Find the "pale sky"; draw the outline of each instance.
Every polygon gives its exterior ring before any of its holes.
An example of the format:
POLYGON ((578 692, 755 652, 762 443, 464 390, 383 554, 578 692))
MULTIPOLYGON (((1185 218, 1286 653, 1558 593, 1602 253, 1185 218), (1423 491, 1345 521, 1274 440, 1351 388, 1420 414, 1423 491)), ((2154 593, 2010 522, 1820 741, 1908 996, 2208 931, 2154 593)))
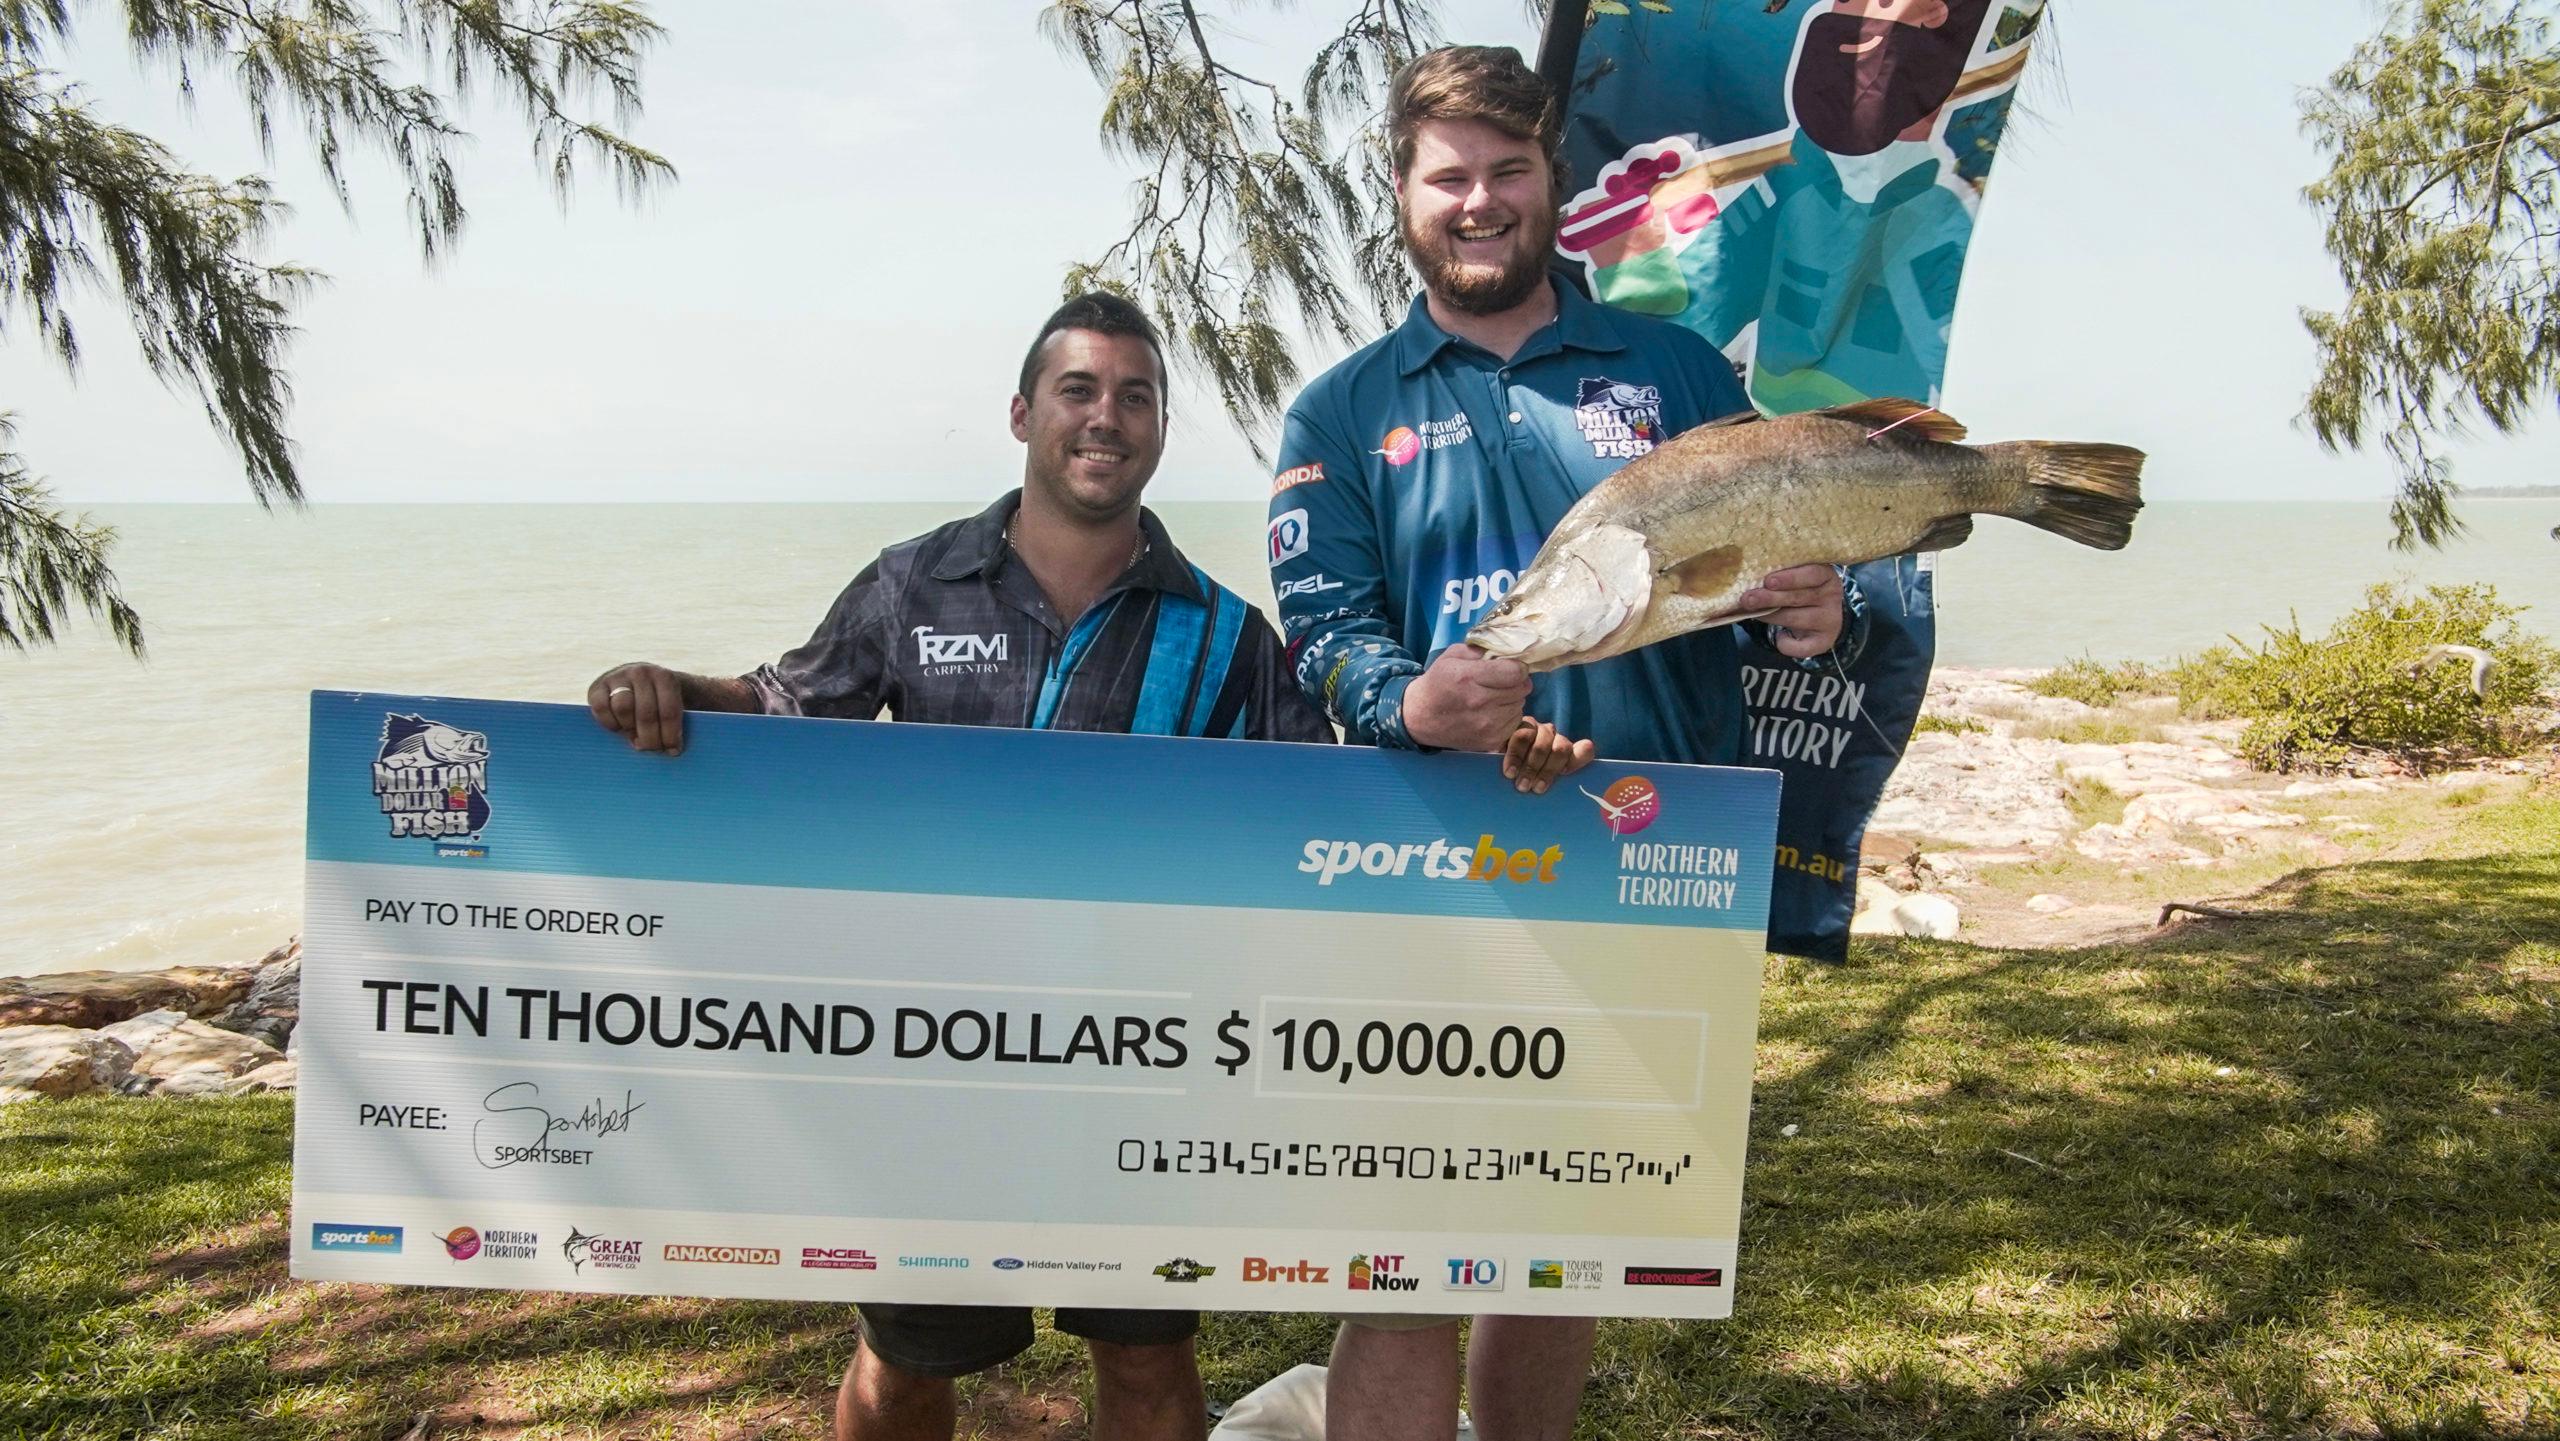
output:
MULTIPOLYGON (((299 211, 268 252, 334 276, 301 310, 292 420, 310 493, 321 502, 970 499, 1016 483, 1022 461, 1003 421, 1016 367, 1070 260, 1094 256, 1126 227, 1131 170, 1096 142, 1097 87, 1041 39, 1030 3, 759 7, 671 0, 654 8, 670 33, 645 69, 646 112, 629 132, 676 162, 682 179, 635 209, 594 176, 564 216, 502 116, 482 113, 462 177, 473 220, 456 256, 432 272, 420 265, 392 174, 359 163, 352 216, 341 213, 288 129, 272 166, 260 159, 239 107, 209 79, 193 113, 124 61, 105 7, 86 12, 96 42, 63 59, 108 115, 160 135, 192 166, 223 174, 265 169, 299 211)), ((2338 288, 2298 189, 2319 170, 2294 104, 2371 29, 2372 7, 2357 0, 2151 0, 2141 6, 2054 0, 2064 91, 2047 83, 1998 159, 1964 283, 1944 404, 1983 437, 2128 441, 2154 452, 2145 487, 2153 499, 2376 499, 2390 490, 2383 460, 2326 457, 2295 421, 2312 367, 2297 308, 2334 302, 2338 288)), ((167 392, 142 369, 117 307, 95 296, 78 308, 89 358, 77 386, 63 379, 13 315, 0 380, 27 462, 73 501, 227 501, 246 497, 240 469, 189 397, 167 392)), ((1151 500, 1261 499, 1268 480, 1210 400, 1178 392, 1175 431, 1151 500)), ((1307 0, 1287 11, 1236 6, 1250 61, 1290 80, 1340 4, 1307 0)), ((2460 476, 2471 485, 2549 483, 2560 453, 2545 428, 2533 437, 2466 446, 2460 476)), ((1444 8, 1450 39, 1534 46, 1520 0, 1470 0, 1444 8)))

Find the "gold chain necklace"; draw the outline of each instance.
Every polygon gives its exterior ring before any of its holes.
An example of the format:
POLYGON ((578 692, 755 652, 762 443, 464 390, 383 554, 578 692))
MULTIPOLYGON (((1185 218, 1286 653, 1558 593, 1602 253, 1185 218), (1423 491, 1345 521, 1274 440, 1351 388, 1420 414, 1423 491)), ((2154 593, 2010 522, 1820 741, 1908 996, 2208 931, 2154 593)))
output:
MULTIPOLYGON (((1134 566, 1152 547, 1141 525, 1136 543, 1128 559, 1124 564, 1123 571, 1134 566)), ((1021 512, 1019 508, 1008 517, 1003 536, 1006 546, 1019 556, 1020 552, 1015 537, 1021 512)))

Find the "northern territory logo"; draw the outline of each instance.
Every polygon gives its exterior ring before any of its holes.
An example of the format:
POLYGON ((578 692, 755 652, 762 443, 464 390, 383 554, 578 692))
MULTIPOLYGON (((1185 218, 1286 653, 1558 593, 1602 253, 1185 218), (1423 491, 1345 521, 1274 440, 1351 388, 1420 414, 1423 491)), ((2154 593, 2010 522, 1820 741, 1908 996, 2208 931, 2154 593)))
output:
POLYGON ((1605 377, 1585 377, 1580 380, 1574 419, 1596 458, 1630 459, 1650 452, 1661 437, 1661 393, 1658 387, 1631 385, 1605 377))
POLYGON ((1379 448, 1370 453, 1384 457, 1390 466, 1402 466, 1410 463, 1426 450, 1435 450, 1464 442, 1472 438, 1471 423, 1463 411, 1445 420, 1425 421, 1418 427, 1397 426, 1386 433, 1379 448))
POLYGON ((418 715, 387 714, 372 771, 373 789, 393 837, 449 838, 477 835, 487 824, 492 811, 486 790, 490 750, 487 737, 418 715))
POLYGON ((1587 788, 1579 788, 1582 794, 1598 805, 1604 825, 1613 836, 1627 836, 1643 830, 1661 816, 1661 804, 1658 792, 1651 782, 1640 776, 1626 776, 1611 784, 1601 793, 1595 794, 1587 788))

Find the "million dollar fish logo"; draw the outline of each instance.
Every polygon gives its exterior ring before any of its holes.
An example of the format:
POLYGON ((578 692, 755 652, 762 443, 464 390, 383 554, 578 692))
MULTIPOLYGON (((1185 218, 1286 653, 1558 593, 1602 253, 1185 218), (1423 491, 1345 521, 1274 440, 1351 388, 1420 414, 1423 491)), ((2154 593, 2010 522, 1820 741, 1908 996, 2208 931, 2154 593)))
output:
POLYGON ((389 714, 385 716, 380 749, 372 767, 372 786, 393 837, 453 838, 477 835, 488 823, 492 810, 487 794, 487 770, 490 753, 486 736, 416 715, 389 714))

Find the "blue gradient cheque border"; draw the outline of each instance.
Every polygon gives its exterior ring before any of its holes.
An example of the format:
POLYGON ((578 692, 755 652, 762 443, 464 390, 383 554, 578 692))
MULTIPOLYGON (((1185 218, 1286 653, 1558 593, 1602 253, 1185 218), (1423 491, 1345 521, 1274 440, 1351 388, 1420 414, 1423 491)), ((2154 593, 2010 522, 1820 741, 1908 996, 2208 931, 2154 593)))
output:
POLYGON ((1774 771, 1600 762, 1541 797, 1513 792, 1491 756, 1414 755, 1366 748, 705 714, 690 715, 683 756, 642 755, 598 726, 584 706, 315 690, 312 696, 308 860, 816 889, 1681 926, 1765 933, 1780 783, 1774 771), (435 840, 392 837, 370 783, 384 718, 413 713, 489 737, 487 858, 438 858, 435 840), (1738 850, 1733 905, 1724 910, 1624 905, 1618 899, 1618 845, 1585 795, 1631 773, 1646 777, 1662 796, 1662 817, 1633 839, 1738 850), (1326 887, 1296 868, 1310 839, 1472 844, 1488 831, 1508 848, 1565 847, 1553 885, 1348 875, 1326 887))

